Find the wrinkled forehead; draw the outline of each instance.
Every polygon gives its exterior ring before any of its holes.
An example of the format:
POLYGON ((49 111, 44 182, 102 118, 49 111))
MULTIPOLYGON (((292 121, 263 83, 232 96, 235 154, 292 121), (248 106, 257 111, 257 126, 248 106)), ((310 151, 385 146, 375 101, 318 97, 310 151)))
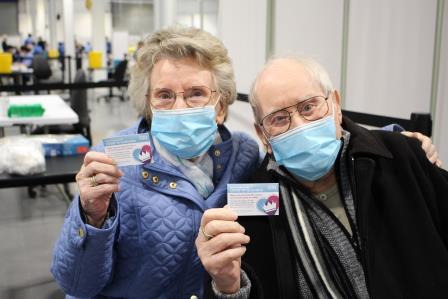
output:
POLYGON ((304 67, 299 63, 295 61, 286 59, 277 61, 266 67, 264 71, 259 76, 255 86, 255 91, 259 109, 261 116, 266 115, 274 111, 294 104, 299 100, 308 98, 312 96, 323 95, 323 92, 319 84, 312 79, 304 67))

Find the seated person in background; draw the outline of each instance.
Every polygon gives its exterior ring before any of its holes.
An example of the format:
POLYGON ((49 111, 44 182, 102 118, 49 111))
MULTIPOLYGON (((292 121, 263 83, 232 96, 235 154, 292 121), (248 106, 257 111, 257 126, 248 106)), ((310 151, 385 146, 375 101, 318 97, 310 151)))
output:
POLYGON ((13 62, 18 62, 20 59, 20 57, 18 49, 16 47, 9 45, 8 45, 5 51, 7 53, 11 53, 13 60, 13 62))
POLYGON ((41 45, 37 44, 33 44, 33 47, 32 52, 34 56, 37 55, 46 55, 46 53, 44 49, 41 45))
POLYGON ((47 42, 45 40, 44 41, 42 37, 38 37, 38 40, 36 46, 39 46, 42 50, 46 52, 47 50, 47 42))
POLYGON ((22 64, 28 67, 30 67, 32 64, 33 56, 30 46, 21 46, 20 49, 20 59, 22 64))
POLYGON ((326 71, 315 60, 285 58, 272 60, 257 77, 251 91, 250 100, 255 115, 257 134, 269 152, 253 178, 253 182, 279 182, 280 200, 280 215, 268 217, 239 217, 228 208, 210 209, 204 213, 196 244, 202 263, 213 279, 214 295, 232 294, 233 298, 271 298, 446 298, 448 291, 448 173, 428 160, 417 141, 398 133, 383 131, 369 131, 357 125, 341 114, 339 93, 334 89, 326 71), (246 274, 241 275, 241 257, 246 274))
POLYGON ((87 154, 76 178, 80 193, 74 200, 67 213, 60 238, 56 243, 51 270, 56 280, 68 295, 85 298, 95 297, 108 298, 189 298, 194 295, 202 298, 204 271, 196 252, 194 244, 203 212, 212 207, 223 207, 226 201, 226 188, 228 183, 246 181, 259 165, 260 157, 257 143, 243 133, 231 133, 224 125, 229 105, 233 103, 236 97, 233 68, 226 49, 217 38, 201 30, 190 28, 169 28, 155 33, 145 40, 137 55, 137 61, 131 72, 129 91, 134 105, 142 117, 134 126, 116 134, 123 135, 149 132, 151 145, 147 152, 150 161, 142 165, 119 167, 99 147, 87 154))

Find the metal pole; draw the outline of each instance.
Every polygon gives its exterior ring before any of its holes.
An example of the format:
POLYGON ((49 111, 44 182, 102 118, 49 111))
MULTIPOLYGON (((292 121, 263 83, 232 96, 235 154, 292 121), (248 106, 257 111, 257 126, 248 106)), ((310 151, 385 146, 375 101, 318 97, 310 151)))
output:
POLYGON ((436 112, 439 77, 440 61, 440 56, 442 40, 443 16, 444 8, 444 0, 438 0, 437 3, 435 34, 434 45, 433 59, 432 76, 431 88, 430 107, 430 112, 434 122, 436 117, 436 112))
POLYGON ((204 4, 203 0, 199 0, 199 6, 200 22, 200 29, 203 30, 204 30, 204 4))
POLYGON ((275 48, 275 4, 276 6, 275 0, 267 0, 266 19, 266 61, 274 54, 275 48))
POLYGON ((69 84, 72 83, 72 73, 71 68, 72 70, 72 58, 71 56, 67 56, 68 60, 68 82, 69 84))
POLYGON ((350 4, 350 0, 344 0, 343 7, 343 13, 342 36, 342 42, 341 69, 340 86, 341 102, 342 100, 341 106, 345 108, 344 104, 345 102, 347 75, 348 50, 349 26, 350 4))

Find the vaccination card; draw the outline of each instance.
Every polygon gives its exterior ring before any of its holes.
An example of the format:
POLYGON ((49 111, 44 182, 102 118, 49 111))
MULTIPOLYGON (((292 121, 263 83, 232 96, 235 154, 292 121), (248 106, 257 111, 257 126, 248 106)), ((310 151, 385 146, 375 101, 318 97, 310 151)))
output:
POLYGON ((107 138, 103 139, 103 143, 105 148, 105 153, 117 162, 118 166, 138 165, 151 162, 152 158, 152 151, 149 134, 147 133, 141 133, 143 134, 138 134, 119 136, 107 138))
POLYGON ((279 215, 279 187, 278 183, 256 183, 252 184, 227 184, 227 202, 229 207, 240 216, 266 216, 279 215))

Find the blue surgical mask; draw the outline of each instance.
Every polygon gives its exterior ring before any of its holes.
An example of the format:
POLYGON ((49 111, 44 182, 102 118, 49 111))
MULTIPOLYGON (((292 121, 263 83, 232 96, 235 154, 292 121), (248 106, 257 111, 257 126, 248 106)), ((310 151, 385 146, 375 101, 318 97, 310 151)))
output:
POLYGON ((170 110, 153 110, 152 115, 151 134, 169 152, 174 155, 184 159, 190 159, 204 154, 211 146, 214 142, 217 129, 215 106, 206 106, 199 108, 193 108, 170 110))
POLYGON ((334 105, 333 107, 333 115, 291 130, 270 139, 270 143, 276 160, 279 165, 283 165, 288 171, 302 179, 309 181, 315 181, 321 178, 329 172, 334 164, 341 146, 341 141, 336 138, 336 128, 333 117, 334 113, 334 105))

